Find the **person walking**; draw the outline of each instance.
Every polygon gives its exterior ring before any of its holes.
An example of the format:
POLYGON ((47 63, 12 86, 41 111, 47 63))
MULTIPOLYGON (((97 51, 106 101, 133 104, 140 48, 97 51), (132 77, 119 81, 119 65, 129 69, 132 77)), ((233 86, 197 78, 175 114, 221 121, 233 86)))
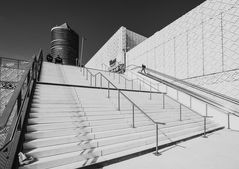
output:
POLYGON ((146 67, 143 63, 142 66, 141 73, 145 72, 144 73, 146 74, 146 69, 145 71, 146 67))

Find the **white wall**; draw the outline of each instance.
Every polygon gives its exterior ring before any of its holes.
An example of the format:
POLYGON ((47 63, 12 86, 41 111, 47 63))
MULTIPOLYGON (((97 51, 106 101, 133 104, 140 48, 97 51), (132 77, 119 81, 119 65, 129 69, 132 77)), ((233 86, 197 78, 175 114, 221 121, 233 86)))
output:
POLYGON ((120 27, 116 32, 99 50, 89 61, 86 65, 86 67, 90 67, 99 69, 103 69, 102 64, 109 66, 109 61, 115 59, 116 57, 117 62, 122 63, 124 63, 124 54, 123 49, 131 50, 129 49, 131 49, 146 39, 147 38, 143 36, 129 30, 128 30, 124 27, 120 27))
POLYGON ((223 2, 215 0, 208 0, 203 3, 163 29, 157 32, 152 36, 128 52, 127 57, 128 64, 133 64, 140 65, 144 62, 148 67, 156 70, 182 79, 192 77, 210 74, 239 68, 239 20, 239 8, 237 0, 224 0, 223 2))

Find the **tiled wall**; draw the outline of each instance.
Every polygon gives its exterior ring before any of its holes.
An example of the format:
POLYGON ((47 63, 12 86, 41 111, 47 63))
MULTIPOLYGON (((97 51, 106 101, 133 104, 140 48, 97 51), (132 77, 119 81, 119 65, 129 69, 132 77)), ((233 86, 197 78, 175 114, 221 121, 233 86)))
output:
POLYGON ((124 63, 124 54, 123 49, 125 49, 129 50, 146 39, 145 37, 126 29, 125 27, 121 27, 102 47, 89 61, 86 65, 86 67, 90 67, 95 68, 102 69, 102 64, 109 66, 109 61, 115 59, 116 57, 117 62, 122 63, 124 63))
POLYGON ((144 63, 151 68, 168 74, 175 77, 183 79, 191 77, 208 75, 209 74, 231 70, 239 68, 239 6, 237 0, 208 0, 203 3, 163 29, 157 32, 152 36, 131 50, 127 54, 127 60, 129 64, 135 64, 140 65, 144 63))

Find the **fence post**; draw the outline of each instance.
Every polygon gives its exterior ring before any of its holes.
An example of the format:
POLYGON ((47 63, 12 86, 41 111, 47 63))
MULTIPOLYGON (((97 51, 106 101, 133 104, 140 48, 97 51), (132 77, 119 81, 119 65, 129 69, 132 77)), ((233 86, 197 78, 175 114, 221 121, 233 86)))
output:
POLYGON ((134 104, 132 104, 132 127, 135 128, 134 117, 134 104))

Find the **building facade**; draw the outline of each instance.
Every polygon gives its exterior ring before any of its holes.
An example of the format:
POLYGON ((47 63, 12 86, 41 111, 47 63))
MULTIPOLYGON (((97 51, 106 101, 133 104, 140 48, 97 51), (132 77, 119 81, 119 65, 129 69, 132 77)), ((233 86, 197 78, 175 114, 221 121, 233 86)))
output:
MULTIPOLYGON (((190 82, 231 97, 239 99, 239 74, 239 11, 239 2, 235 0, 207 0, 161 30, 155 33, 150 37, 146 39, 130 50, 126 54, 126 61, 127 65, 138 65, 145 64, 147 67, 176 78, 190 82)), ((112 55, 109 51, 115 51, 115 46, 109 44, 113 43, 109 41, 103 46, 107 46, 107 51, 104 49, 105 54, 99 55, 100 49, 97 53, 89 62, 90 64, 97 56, 97 60, 103 60, 97 64, 96 61, 94 66, 100 67, 102 62, 107 63, 112 55)), ((120 58, 122 54, 116 56, 120 58)))
POLYGON ((95 68, 101 69, 105 66, 110 67, 110 62, 114 61, 117 65, 125 64, 126 60, 126 52, 127 52, 142 42, 147 38, 143 36, 129 30, 124 27, 119 28, 115 33, 101 48, 88 62, 85 66, 95 68))

